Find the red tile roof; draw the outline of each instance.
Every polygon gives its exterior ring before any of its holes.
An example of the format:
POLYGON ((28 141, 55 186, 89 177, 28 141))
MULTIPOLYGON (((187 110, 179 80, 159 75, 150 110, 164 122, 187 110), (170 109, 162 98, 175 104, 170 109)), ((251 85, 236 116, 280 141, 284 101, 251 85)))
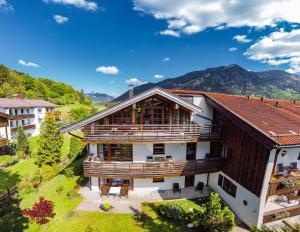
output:
POLYGON ((235 114, 240 118, 257 129, 263 132, 276 142, 279 145, 293 145, 300 144, 300 102, 294 101, 270 99, 263 99, 256 97, 250 97, 233 95, 203 92, 201 91, 179 90, 171 90, 171 92, 178 94, 205 95, 222 106, 235 114))
POLYGON ((6 98, 0 98, 0 108, 29 108, 42 107, 46 107, 50 108, 52 107, 56 107, 56 105, 44 100, 36 100, 24 99, 6 98))

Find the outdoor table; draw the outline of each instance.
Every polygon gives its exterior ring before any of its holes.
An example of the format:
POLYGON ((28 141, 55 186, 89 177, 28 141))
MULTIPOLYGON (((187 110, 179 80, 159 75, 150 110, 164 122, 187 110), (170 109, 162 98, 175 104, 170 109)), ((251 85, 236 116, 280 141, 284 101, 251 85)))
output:
POLYGON ((115 197, 119 195, 120 193, 121 187, 111 187, 109 191, 109 195, 113 195, 115 197))

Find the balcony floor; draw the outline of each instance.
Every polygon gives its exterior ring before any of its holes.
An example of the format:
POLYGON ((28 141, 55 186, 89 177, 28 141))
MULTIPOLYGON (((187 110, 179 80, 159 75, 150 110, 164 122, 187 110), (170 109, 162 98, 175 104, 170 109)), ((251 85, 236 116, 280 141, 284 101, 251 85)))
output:
POLYGON ((114 196, 106 197, 100 197, 99 191, 95 191, 88 189, 90 188, 86 186, 81 188, 79 192, 83 199, 77 208, 77 210, 103 212, 100 208, 100 204, 107 202, 111 203, 114 208, 109 212, 114 213, 134 213, 141 212, 141 202, 153 202, 166 200, 183 199, 188 199, 199 198, 204 197, 209 195, 206 187, 202 193, 198 191, 195 191, 195 187, 182 188, 182 194, 176 193, 175 196, 172 190, 167 190, 154 192, 150 194, 140 194, 133 191, 129 191, 129 195, 128 198, 124 197, 112 197, 114 196))

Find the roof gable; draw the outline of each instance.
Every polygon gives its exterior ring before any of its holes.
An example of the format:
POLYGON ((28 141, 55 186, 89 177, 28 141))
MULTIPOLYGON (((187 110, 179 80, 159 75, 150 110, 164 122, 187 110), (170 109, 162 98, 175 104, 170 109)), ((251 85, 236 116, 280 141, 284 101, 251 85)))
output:
POLYGON ((202 112, 201 108, 175 95, 160 88, 156 87, 154 88, 149 90, 135 96, 120 103, 105 110, 95 114, 87 118, 69 125, 68 125, 61 129, 61 133, 66 133, 72 130, 80 128, 90 123, 94 122, 107 116, 118 111, 128 107, 136 103, 155 95, 158 95, 176 103, 194 112, 200 113, 202 112))

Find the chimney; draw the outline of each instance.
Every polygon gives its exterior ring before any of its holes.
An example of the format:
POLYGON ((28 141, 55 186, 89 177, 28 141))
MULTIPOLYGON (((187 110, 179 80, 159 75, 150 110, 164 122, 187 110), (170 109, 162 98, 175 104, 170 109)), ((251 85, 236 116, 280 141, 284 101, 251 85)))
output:
POLYGON ((264 98, 262 96, 261 98, 261 102, 264 102, 264 98))
POLYGON ((128 90, 129 95, 129 99, 133 97, 134 96, 134 92, 133 88, 134 86, 133 85, 129 85, 129 92, 128 90))
POLYGON ((280 107, 280 105, 278 101, 277 101, 275 105, 276 107, 280 107))
POLYGON ((250 96, 248 95, 247 94, 247 99, 250 100, 250 96))
POLYGON ((293 100, 293 103, 296 104, 296 100, 293 100))

